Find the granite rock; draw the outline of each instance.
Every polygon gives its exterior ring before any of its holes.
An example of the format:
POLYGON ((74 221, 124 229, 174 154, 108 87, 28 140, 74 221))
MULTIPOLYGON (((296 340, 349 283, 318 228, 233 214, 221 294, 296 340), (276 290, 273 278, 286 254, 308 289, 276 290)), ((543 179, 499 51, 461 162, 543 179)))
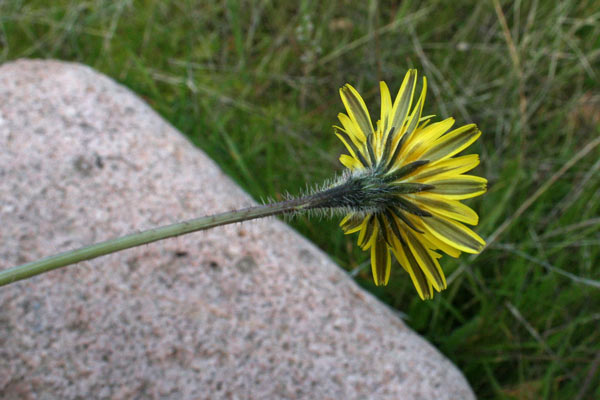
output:
MULTIPOLYGON (((412 331, 389 309, 359 287, 322 252, 283 223, 273 218, 182 236, 103 257, 0 288, 0 397, 30 399, 129 398, 194 399, 470 399, 475 398, 462 374, 433 347, 412 331)), ((86 66, 55 61, 21 60, 0 66, 0 269, 127 233, 198 216, 253 205, 253 201, 208 158, 130 91, 86 66)))

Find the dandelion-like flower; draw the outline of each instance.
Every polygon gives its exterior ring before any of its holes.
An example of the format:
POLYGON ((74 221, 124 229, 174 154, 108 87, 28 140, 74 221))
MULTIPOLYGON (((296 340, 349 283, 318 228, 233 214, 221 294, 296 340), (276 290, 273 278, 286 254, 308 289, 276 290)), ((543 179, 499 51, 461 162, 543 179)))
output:
POLYGON ((483 178, 465 174, 479 164, 478 154, 453 157, 478 139, 481 133, 473 123, 450 131, 454 121, 452 117, 436 123, 430 123, 431 116, 422 117, 427 82, 424 77, 422 92, 414 107, 412 103, 417 81, 417 70, 408 70, 393 105, 388 87, 381 81, 381 116, 374 129, 366 105, 353 86, 347 85, 339 90, 348 114, 338 114, 342 127, 335 127, 336 134, 345 145, 349 154, 341 155, 340 162, 349 169, 338 179, 322 188, 296 198, 290 197, 282 201, 215 214, 152 229, 84 247, 0 271, 0 286, 72 264, 129 248, 188 233, 223 225, 276 215, 291 215, 314 212, 346 213, 341 225, 346 233, 359 232, 358 243, 364 250, 370 250, 373 279, 376 285, 387 285, 390 275, 392 254, 409 274, 421 298, 431 298, 435 290, 440 291, 446 287, 446 280, 439 263, 440 251, 457 258, 461 252, 479 253, 486 243, 464 224, 478 224, 478 214, 459 201, 485 193, 487 181, 483 178))
POLYGON ((350 153, 341 155, 340 161, 348 170, 346 187, 354 185, 361 188, 360 195, 353 192, 345 204, 348 213, 340 224, 346 234, 358 232, 358 245, 364 250, 370 250, 373 279, 376 285, 387 285, 391 268, 391 251, 400 264, 409 274, 421 298, 426 299, 433 298, 433 289, 440 291, 446 288, 446 280, 439 261, 442 252, 457 258, 461 252, 479 253, 486 242, 464 224, 474 225, 478 224, 478 214, 459 201, 483 194, 486 190, 487 180, 481 177, 464 174, 480 164, 477 153, 453 157, 472 144, 481 134, 474 123, 449 131, 454 123, 453 117, 431 124, 431 116, 421 116, 426 94, 426 80, 424 76, 422 91, 414 107, 412 105, 417 82, 417 70, 408 70, 393 105, 387 85, 381 81, 381 116, 374 129, 367 107, 358 92, 348 84, 339 90, 347 112, 338 114, 342 127, 334 126, 335 132, 350 153))

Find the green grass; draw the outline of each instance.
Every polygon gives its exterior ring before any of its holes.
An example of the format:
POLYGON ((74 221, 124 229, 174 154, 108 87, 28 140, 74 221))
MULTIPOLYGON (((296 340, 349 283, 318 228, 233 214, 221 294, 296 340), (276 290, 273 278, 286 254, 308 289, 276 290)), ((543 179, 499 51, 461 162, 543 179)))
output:
POLYGON ((374 288, 365 262, 368 255, 355 247, 355 238, 342 235, 336 221, 297 219, 290 223, 355 275, 358 282, 392 307, 407 313, 407 323, 427 338, 462 369, 480 398, 537 399, 600 399, 600 217, 600 145, 575 160, 576 154, 600 136, 600 5, 597 1, 457 2, 354 2, 293 2, 245 1, 198 2, 181 0, 109 1, 28 1, 9 0, 0 3, 0 62, 26 57, 57 58, 85 63, 127 85, 214 159, 234 179, 257 199, 279 197, 319 183, 342 170, 336 158, 344 150, 331 131, 338 112, 344 111, 336 90, 347 81, 358 87, 373 111, 378 107, 378 80, 386 80, 396 91, 407 68, 415 67, 428 76, 430 86, 425 112, 455 117, 458 124, 477 123, 485 134, 471 150, 481 153, 482 163, 477 172, 491 181, 488 194, 469 203, 482 216, 478 232, 484 237, 497 239, 478 257, 444 258, 443 263, 451 282, 448 289, 429 303, 420 301, 406 274, 396 267, 387 288, 374 288))

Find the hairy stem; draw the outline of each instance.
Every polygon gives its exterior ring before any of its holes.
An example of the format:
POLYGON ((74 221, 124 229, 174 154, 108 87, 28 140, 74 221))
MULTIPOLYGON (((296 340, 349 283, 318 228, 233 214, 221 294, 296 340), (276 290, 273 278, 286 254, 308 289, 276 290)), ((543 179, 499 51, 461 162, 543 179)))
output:
POLYGON ((62 253, 39 260, 17 266, 0 272, 0 286, 5 285, 72 264, 138 246, 168 238, 215 227, 264 217, 295 213, 314 209, 335 207, 335 197, 346 196, 349 191, 355 191, 354 186, 344 182, 339 185, 317 193, 304 197, 271 204, 257 206, 198 218, 140 232, 62 253))

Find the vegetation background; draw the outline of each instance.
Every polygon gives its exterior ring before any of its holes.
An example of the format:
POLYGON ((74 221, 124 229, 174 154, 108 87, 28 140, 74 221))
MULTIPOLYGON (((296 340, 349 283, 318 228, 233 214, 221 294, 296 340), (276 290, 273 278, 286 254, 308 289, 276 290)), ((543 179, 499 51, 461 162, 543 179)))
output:
POLYGON ((459 125, 476 122, 485 134, 470 150, 481 154, 482 163, 477 172, 490 180, 489 193, 468 203, 482 216, 477 230, 490 244, 481 255, 442 260, 449 279, 449 289, 431 301, 421 302, 402 268, 394 268, 389 287, 377 288, 372 285, 366 254, 357 248, 354 236, 344 236, 335 221, 298 218, 289 222, 328 253, 364 287, 401 314, 410 326, 428 339, 460 367, 480 398, 535 399, 600 399, 600 127, 600 4, 597 0, 469 1, 285 1, 87 0, 22 1, 0 0, 0 63, 23 57, 56 58, 84 63, 128 86, 215 160, 234 179, 257 199, 278 198, 329 179, 342 169, 336 158, 344 149, 332 132, 337 113, 344 110, 336 90, 348 81, 360 90, 373 113, 379 108, 378 81, 384 80, 396 91, 407 69, 413 66, 428 77, 430 87, 424 112, 442 117, 455 116, 459 125))

